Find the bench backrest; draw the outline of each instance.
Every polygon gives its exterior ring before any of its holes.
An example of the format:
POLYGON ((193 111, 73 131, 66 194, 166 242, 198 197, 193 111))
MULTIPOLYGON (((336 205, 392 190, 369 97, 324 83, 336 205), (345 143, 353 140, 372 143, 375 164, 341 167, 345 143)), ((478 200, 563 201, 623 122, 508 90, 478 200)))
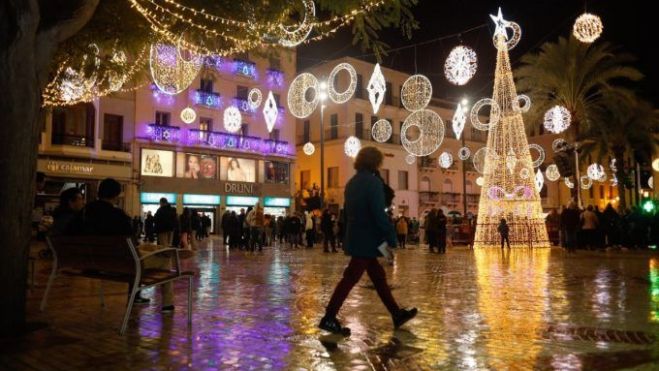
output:
POLYGON ((122 274, 127 274, 134 275, 139 264, 139 258, 130 238, 125 236, 59 236, 48 238, 48 242, 54 251, 57 261, 58 269, 85 270, 92 270, 122 274))

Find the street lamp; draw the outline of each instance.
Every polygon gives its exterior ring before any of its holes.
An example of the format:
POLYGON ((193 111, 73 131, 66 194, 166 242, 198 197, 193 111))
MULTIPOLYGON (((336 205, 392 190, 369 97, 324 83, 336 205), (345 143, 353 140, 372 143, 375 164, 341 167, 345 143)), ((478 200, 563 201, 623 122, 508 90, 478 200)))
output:
POLYGON ((325 178, 324 155, 324 110, 326 106, 325 103, 328 97, 328 86, 326 81, 322 80, 319 84, 318 96, 320 103, 320 165, 321 177, 320 202, 321 210, 324 206, 325 190, 325 178))
MULTIPOLYGON (((462 170, 463 192, 463 218, 467 218, 467 204, 466 181, 466 168, 465 161, 463 161, 462 166, 462 170)), ((469 101, 466 97, 461 100, 461 104, 465 110, 469 102, 469 101)), ((466 133, 461 134, 461 141, 462 147, 465 147, 465 141, 466 133)))

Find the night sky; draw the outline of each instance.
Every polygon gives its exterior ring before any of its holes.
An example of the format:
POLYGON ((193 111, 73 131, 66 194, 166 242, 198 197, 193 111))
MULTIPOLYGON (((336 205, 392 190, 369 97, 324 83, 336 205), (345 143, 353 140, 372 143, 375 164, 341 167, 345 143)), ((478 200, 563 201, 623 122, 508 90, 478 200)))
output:
MULTIPOLYGON (((600 16, 604 25, 604 32, 600 40, 605 40, 634 55, 639 59, 634 65, 647 76, 638 86, 639 93, 659 107, 659 72, 653 64, 654 46, 658 35, 656 18, 648 7, 650 3, 637 0, 593 0, 586 2, 578 0, 513 0, 499 1, 467 0, 420 0, 413 12, 421 27, 415 31, 411 40, 406 39, 398 29, 383 30, 380 37, 393 49, 427 41, 464 31, 474 27, 479 28, 461 35, 462 43, 476 49, 479 65, 476 75, 467 85, 460 87, 448 83, 443 74, 444 60, 453 47, 461 43, 457 36, 417 46, 415 59, 414 47, 392 52, 382 60, 382 65, 411 73, 417 72, 426 75, 432 80, 435 97, 449 99, 468 97, 473 101, 491 95, 496 55, 491 36, 495 30, 488 14, 496 14, 498 5, 502 7, 504 18, 519 23, 522 29, 522 40, 511 52, 511 59, 514 68, 523 54, 536 50, 544 41, 556 41, 559 36, 568 36, 571 32, 574 21, 585 9, 600 16)), ((347 56, 351 56, 375 62, 375 58, 370 52, 351 45, 352 36, 349 27, 331 38, 298 48, 298 68, 303 69, 326 60, 347 56)))

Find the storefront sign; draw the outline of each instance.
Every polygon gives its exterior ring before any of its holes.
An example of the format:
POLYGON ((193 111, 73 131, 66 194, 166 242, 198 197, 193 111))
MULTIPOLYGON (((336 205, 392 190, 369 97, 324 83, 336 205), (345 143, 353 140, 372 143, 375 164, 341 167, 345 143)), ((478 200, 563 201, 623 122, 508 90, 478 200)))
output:
POLYGON ((244 183, 234 183, 228 182, 226 183, 225 184, 225 193, 251 194, 255 194, 255 189, 254 184, 244 183))
POLYGON ((152 193, 142 192, 140 195, 140 199, 141 203, 146 204, 155 204, 159 203, 161 198, 165 197, 170 204, 176 204, 177 193, 152 193))
POLYGON ((220 196, 216 195, 212 195, 190 194, 183 194, 183 204, 188 205, 194 204, 197 205, 220 205, 220 196))
POLYGON ((226 196, 226 205, 229 206, 253 206, 259 201, 259 197, 237 196, 226 196))
POLYGON ((264 206, 269 207, 290 207, 291 203, 291 202, 290 198, 267 197, 266 197, 264 199, 264 206))
POLYGON ((94 167, 93 165, 73 163, 69 162, 52 161, 48 161, 46 165, 47 171, 59 173, 89 174, 92 174, 94 171, 94 167))

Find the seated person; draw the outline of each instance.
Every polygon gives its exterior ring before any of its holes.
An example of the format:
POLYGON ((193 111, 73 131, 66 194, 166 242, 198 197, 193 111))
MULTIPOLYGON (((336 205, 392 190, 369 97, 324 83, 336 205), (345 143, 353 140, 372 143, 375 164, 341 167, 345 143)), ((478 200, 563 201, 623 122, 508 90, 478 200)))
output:
MULTIPOLYGON (((88 203, 69 225, 68 232, 72 235, 111 236, 124 236, 134 238, 130 217, 121 209, 115 206, 122 191, 120 183, 110 177, 101 181, 98 190, 98 200, 88 203)), ((174 310, 173 299, 173 287, 171 282, 160 285, 162 297, 162 312, 170 312, 174 310)), ((171 269, 171 257, 153 256, 143 261, 143 268, 171 269)), ((145 254, 159 248, 152 245, 138 246, 138 253, 145 254)), ((135 299, 135 303, 144 304, 150 301, 138 295, 135 299)), ((130 292, 133 287, 129 287, 130 292)))
POLYGON ((58 206, 54 211, 53 216, 54 220, 50 232, 51 237, 64 234, 68 230, 69 225, 76 215, 85 205, 84 198, 80 189, 76 187, 65 189, 60 195, 60 202, 58 206))

